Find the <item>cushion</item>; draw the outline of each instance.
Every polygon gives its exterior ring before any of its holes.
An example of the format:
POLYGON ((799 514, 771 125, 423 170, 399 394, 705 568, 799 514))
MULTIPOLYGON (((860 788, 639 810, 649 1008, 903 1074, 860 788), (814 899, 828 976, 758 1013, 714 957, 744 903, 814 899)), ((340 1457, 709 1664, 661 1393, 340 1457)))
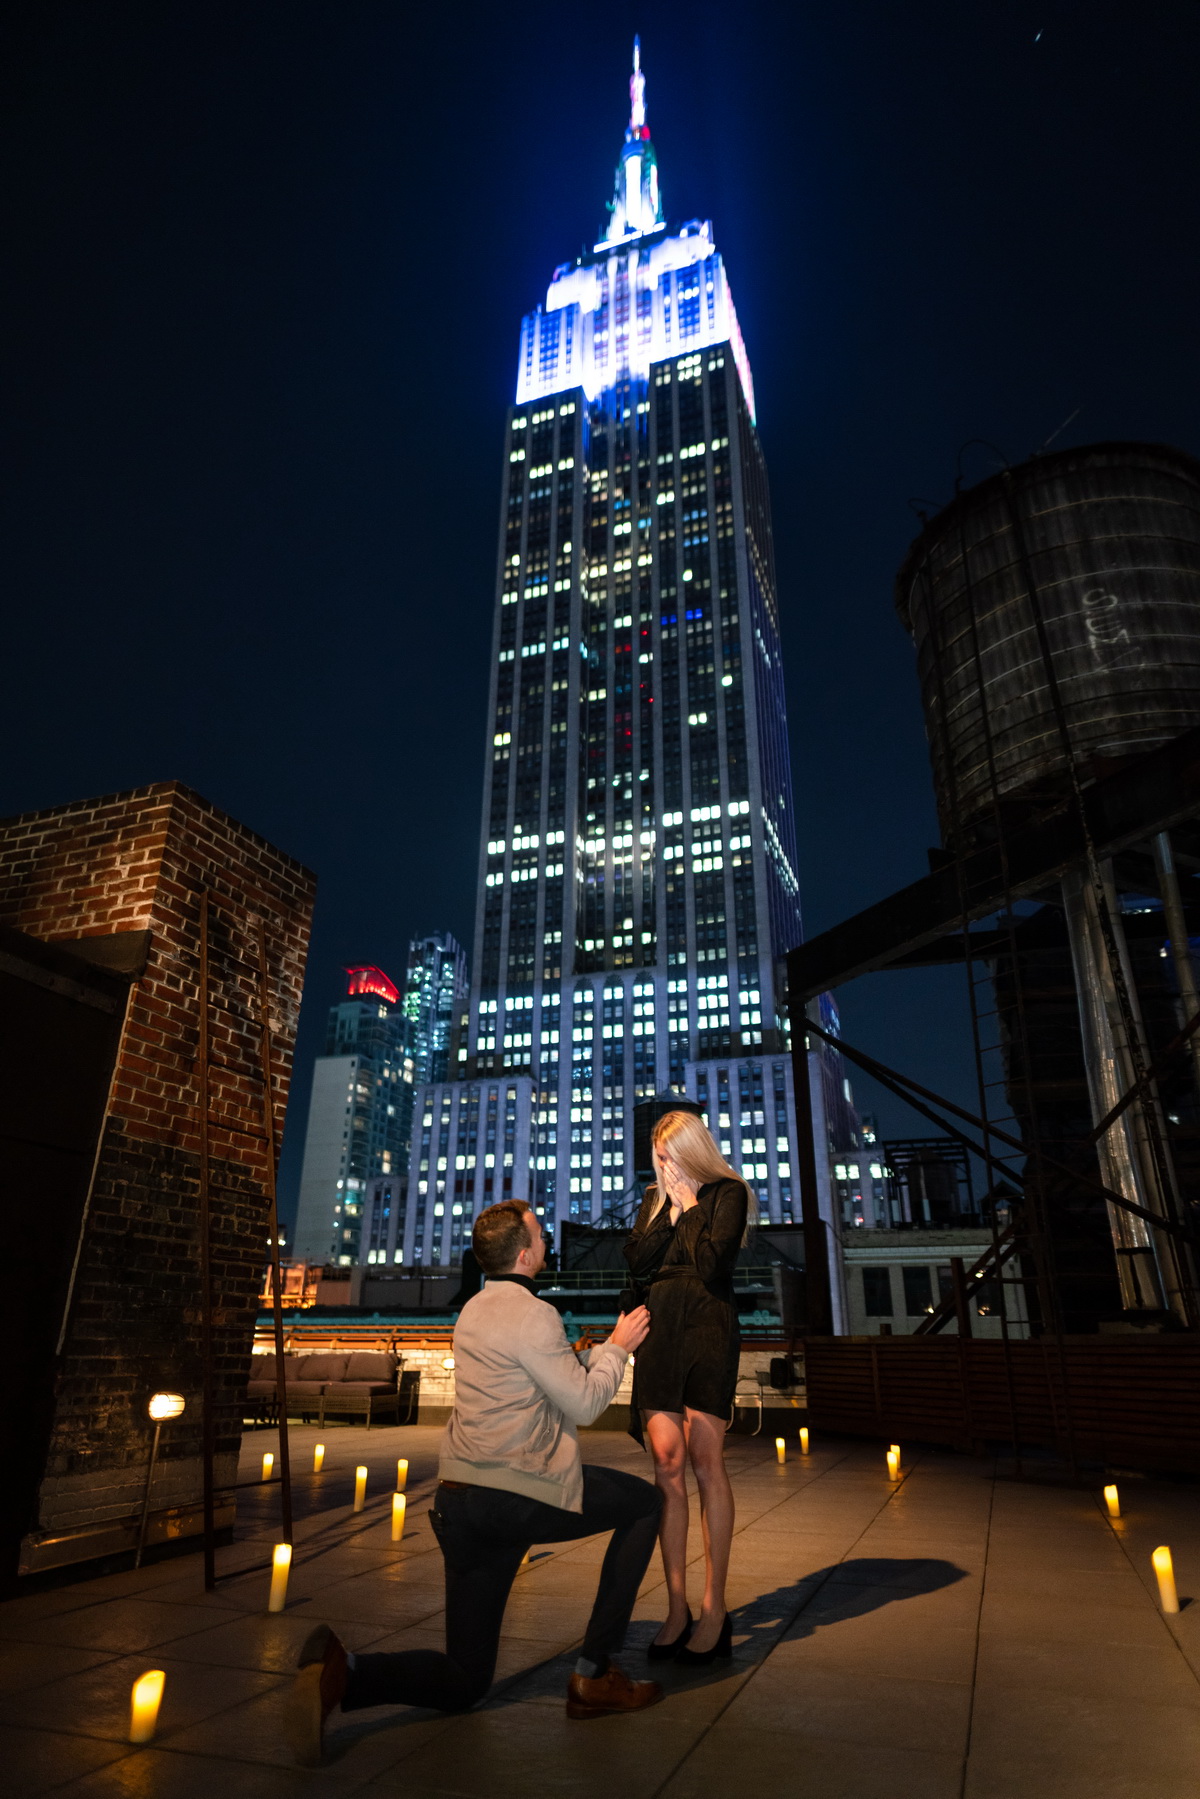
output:
POLYGON ((353 1352, 348 1359, 348 1365, 343 1380, 357 1382, 385 1382, 394 1385, 398 1358, 393 1354, 386 1352, 363 1352, 353 1352))
POLYGON ((349 1355, 326 1352, 305 1354, 301 1359, 301 1365, 298 1371, 299 1377, 306 1382, 313 1381, 325 1382, 341 1380, 345 1374, 349 1355))
POLYGON ((256 1381, 261 1380, 274 1381, 276 1377, 276 1356, 274 1352, 252 1354, 250 1366, 250 1378, 256 1381))
POLYGON ((247 1396, 254 1399, 274 1397, 277 1390, 275 1381, 252 1380, 248 1383, 247 1396))

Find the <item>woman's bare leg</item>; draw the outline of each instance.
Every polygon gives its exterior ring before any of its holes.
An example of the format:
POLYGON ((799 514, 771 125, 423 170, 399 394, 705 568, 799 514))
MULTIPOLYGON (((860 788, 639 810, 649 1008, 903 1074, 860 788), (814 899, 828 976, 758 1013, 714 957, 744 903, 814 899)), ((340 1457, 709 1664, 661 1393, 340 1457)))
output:
POLYGON ((714 1646, 723 1624, 726 1608, 725 1592, 734 1522, 734 1500, 724 1461, 725 1419, 688 1408, 686 1415, 688 1447, 699 1490, 706 1557, 706 1582, 702 1610, 688 1647, 699 1653, 714 1646))
POLYGON ((668 1597, 668 1615, 654 1641, 664 1644, 675 1641, 687 1623, 686 1564, 689 1505, 686 1483, 687 1445, 684 1416, 679 1413, 656 1411, 647 1415, 646 1428, 654 1463, 655 1481, 663 1497, 659 1537, 668 1597))

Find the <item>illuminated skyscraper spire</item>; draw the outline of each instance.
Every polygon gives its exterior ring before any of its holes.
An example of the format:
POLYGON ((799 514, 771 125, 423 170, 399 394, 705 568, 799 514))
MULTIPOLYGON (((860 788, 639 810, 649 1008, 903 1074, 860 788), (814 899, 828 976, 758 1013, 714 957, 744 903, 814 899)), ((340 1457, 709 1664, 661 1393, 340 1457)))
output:
POLYGON ((645 79, 640 66, 640 37, 635 35, 633 55, 633 71, 630 82, 631 108, 630 126, 635 130, 645 125, 645 103, 644 99, 645 79))
POLYGON ((656 230, 664 223, 655 152, 646 123, 645 80, 640 61, 640 38, 634 37, 633 68, 630 80, 630 116, 616 173, 614 198, 610 208, 611 215, 605 235, 609 244, 656 230))

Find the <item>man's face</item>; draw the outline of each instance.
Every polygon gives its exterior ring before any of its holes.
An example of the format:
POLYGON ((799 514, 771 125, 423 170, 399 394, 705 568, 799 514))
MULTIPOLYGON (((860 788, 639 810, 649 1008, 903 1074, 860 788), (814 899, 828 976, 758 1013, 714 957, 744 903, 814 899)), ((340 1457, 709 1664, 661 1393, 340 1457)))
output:
POLYGON ((527 1210, 524 1215, 524 1220, 530 1241, 529 1248, 525 1253, 526 1264, 523 1271, 532 1277, 544 1268, 546 1255, 546 1242, 539 1220, 531 1210, 527 1210))

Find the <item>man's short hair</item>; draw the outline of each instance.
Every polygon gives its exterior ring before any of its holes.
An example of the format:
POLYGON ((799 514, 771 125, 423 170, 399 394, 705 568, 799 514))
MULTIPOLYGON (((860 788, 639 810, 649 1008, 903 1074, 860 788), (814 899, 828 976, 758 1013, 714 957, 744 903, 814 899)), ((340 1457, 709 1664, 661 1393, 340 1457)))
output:
POLYGON ((526 1221, 530 1208, 524 1201, 513 1198, 492 1205, 479 1214, 473 1227, 472 1247, 484 1275, 493 1276, 510 1271, 521 1251, 530 1247, 530 1237, 526 1221))

